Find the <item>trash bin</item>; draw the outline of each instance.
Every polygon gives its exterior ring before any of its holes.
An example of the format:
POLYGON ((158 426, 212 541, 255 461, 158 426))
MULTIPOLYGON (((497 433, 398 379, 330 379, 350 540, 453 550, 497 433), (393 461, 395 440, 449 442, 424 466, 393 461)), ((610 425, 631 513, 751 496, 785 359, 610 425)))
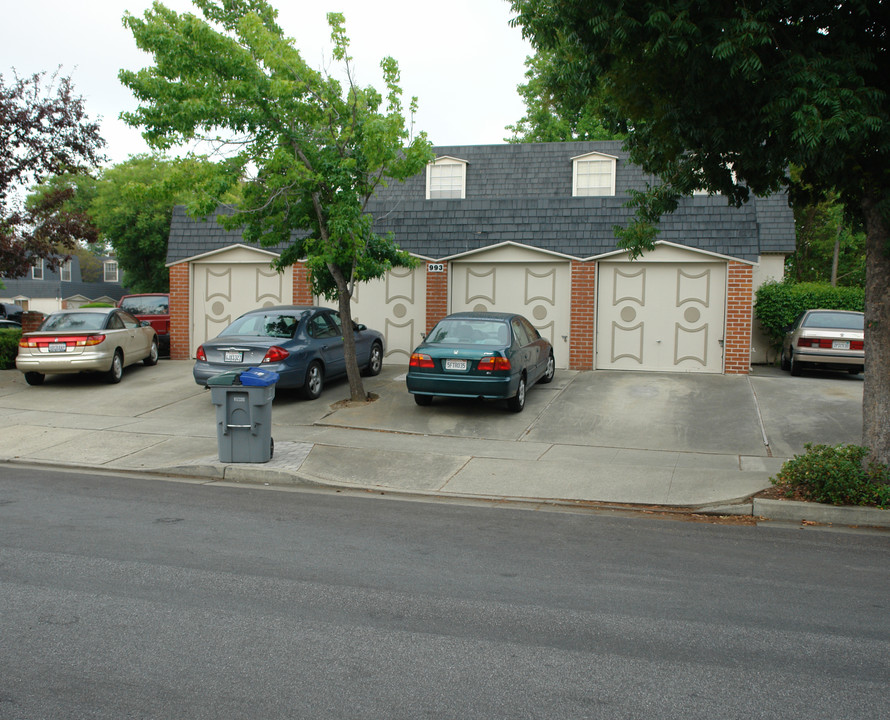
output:
POLYGON ((256 368, 251 368, 245 372, 231 371, 210 378, 207 384, 211 391, 211 399, 217 410, 216 414, 219 462, 232 463, 243 462, 252 463, 268 462, 274 453, 274 442, 271 436, 271 408, 275 393, 275 384, 279 377, 277 373, 256 368))

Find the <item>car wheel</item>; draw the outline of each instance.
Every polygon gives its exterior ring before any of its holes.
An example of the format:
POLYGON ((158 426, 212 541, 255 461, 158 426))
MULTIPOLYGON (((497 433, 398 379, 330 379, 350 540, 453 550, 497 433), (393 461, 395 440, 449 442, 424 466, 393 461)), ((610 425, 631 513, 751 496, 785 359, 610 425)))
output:
POLYGON ((416 404, 419 406, 427 406, 431 405, 433 399, 433 395, 415 394, 413 396, 416 404))
POLYGON ((792 351, 789 361, 789 366, 791 376, 800 376, 802 371, 802 367, 800 362, 795 360, 794 356, 792 351))
POLYGON ((26 372, 24 375, 26 383, 33 386, 38 386, 43 384, 45 378, 44 374, 36 372, 26 372))
POLYGON ((544 374, 539 382, 545 384, 550 383, 553 379, 555 375, 555 362, 553 354, 551 352, 548 359, 546 368, 544 374))
POLYGON ((123 356, 120 350, 117 350, 113 356, 111 367, 105 375, 107 382, 114 384, 118 383, 121 381, 123 370, 123 356))
POLYGON ((152 342, 149 354, 143 361, 144 365, 149 366, 153 366, 157 364, 159 356, 159 350, 158 343, 155 338, 152 342))
POLYGON ((508 399, 508 407, 511 412, 520 412, 524 409, 526 397, 526 379, 524 375, 520 379, 516 395, 508 399))
POLYGON ((382 366, 382 346, 378 343, 374 343, 371 348, 368 366, 365 371, 366 376, 376 376, 381 372, 382 366))
POLYGON ((322 393, 324 382, 324 371, 321 363, 317 361, 313 361, 309 366, 307 370, 304 384, 302 389, 302 393, 305 398, 309 400, 317 399, 322 393))
POLYGON ((863 370, 863 369, 859 367, 853 367, 848 370, 849 374, 853 375, 857 375, 864 371, 863 370))
POLYGON ((786 357, 784 347, 781 354, 780 364, 781 370, 785 371, 789 371, 791 368, 791 364, 787 355, 786 357))

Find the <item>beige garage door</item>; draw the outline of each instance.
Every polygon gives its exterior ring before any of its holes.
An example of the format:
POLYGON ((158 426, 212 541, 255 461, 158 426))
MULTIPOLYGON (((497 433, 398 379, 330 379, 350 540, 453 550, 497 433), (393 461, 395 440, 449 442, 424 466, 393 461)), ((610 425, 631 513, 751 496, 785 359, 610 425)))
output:
POLYGON ((626 262, 599 262, 597 293, 596 368, 601 369, 624 369, 658 371, 722 373, 723 369, 723 343, 725 316, 726 263, 654 263, 626 262))
MULTIPOLYGON (((354 320, 383 333, 386 347, 385 356, 387 362, 407 365, 412 351, 422 340, 422 334, 425 330, 426 302, 426 273, 423 267, 412 269, 396 267, 388 271, 384 277, 368 282, 356 284, 352 300, 352 315, 354 320)), ((319 298, 318 304, 337 309, 339 304, 319 298)))
POLYGON ((570 315, 570 267, 568 263, 552 262, 452 262, 451 270, 450 312, 475 311, 515 312, 524 315, 553 346, 555 363, 558 368, 568 368, 569 351, 568 342, 570 315))
POLYGON ((263 307, 292 304, 293 291, 292 273, 288 272, 280 274, 270 267, 269 260, 257 263, 255 255, 244 257, 234 252, 215 256, 213 262, 196 262, 192 264, 192 301, 191 356, 194 357, 197 347, 206 340, 213 338, 237 317, 250 310, 263 307))

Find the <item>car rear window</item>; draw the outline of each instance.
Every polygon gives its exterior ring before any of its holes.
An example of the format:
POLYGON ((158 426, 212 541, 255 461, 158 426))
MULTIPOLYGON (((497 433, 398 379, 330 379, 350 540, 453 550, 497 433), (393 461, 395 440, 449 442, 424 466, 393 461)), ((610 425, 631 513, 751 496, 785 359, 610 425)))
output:
POLYGON ((169 314, 169 299, 165 296, 147 296, 141 297, 124 298, 121 303, 120 307, 135 315, 165 315, 169 314))
POLYGON ((810 313, 804 320, 803 327, 812 328, 833 328, 853 330, 864 330, 864 315, 856 313, 834 312, 820 312, 818 313, 810 313))
POLYGON ((70 313, 72 314, 52 315, 46 319, 40 329, 44 331, 95 331, 103 329, 107 318, 107 314, 89 313, 70 313))
POLYGON ((221 332, 219 336, 228 335, 234 335, 281 338, 292 338, 301 318, 293 316, 274 313, 265 314, 257 313, 238 318, 229 326, 221 332))
POLYGON ((456 319, 452 320, 444 320, 437 324, 426 340, 427 343, 440 344, 508 345, 510 341, 510 333, 508 325, 502 321, 482 320, 456 319))

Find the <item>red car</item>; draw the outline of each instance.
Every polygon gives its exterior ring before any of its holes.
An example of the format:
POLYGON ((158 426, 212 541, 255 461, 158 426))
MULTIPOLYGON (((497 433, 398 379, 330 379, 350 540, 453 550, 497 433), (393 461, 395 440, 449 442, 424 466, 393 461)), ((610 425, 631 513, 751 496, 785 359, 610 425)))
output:
POLYGON ((167 356, 170 351, 170 341, 169 328, 170 324, 169 305, 169 293, 147 293, 128 295, 123 297, 118 304, 119 308, 123 309, 135 316, 139 321, 148 321, 154 329, 158 337, 160 354, 167 356))

